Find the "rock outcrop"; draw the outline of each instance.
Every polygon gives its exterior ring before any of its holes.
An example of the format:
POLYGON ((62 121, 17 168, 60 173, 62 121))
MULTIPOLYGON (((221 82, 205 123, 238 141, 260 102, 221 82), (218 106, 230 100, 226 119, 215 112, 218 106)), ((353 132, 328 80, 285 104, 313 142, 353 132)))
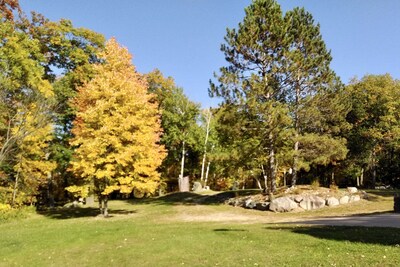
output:
POLYGON ((340 204, 338 199, 334 197, 328 197, 326 200, 326 205, 330 207, 337 206, 340 204))
POLYGON ((298 204, 288 197, 280 197, 271 201, 269 206, 269 210, 276 212, 288 212, 298 208, 298 204))

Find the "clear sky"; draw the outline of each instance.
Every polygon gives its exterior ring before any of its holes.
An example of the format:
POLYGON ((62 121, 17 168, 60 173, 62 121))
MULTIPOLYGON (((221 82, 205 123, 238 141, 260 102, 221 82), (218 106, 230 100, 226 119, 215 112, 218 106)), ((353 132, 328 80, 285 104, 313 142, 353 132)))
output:
MULTIPOLYGON (((108 38, 115 37, 119 43, 127 47, 134 57, 133 62, 142 74, 158 68, 167 76, 172 76, 178 85, 184 88, 184 92, 191 100, 201 103, 204 107, 217 104, 217 100, 213 100, 208 97, 208 81, 221 66, 225 65, 224 56, 219 49, 224 37, 227 27, 234 28, 244 18, 244 8, 250 4, 252 0, 83 0, 19 0, 24 12, 35 11, 41 13, 51 20, 70 19, 75 26, 88 28, 103 34, 108 38)), ((400 79, 400 0, 278 0, 284 12, 298 6, 302 6, 313 14, 315 21, 320 23, 322 35, 333 56, 332 67, 346 84, 354 75, 360 78, 366 74, 380 74, 389 73, 395 78, 400 79)))

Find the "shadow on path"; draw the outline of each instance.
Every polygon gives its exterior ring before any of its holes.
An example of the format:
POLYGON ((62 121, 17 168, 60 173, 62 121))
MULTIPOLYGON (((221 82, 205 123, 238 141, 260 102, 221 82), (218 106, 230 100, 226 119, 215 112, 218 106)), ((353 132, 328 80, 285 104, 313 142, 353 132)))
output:
POLYGON ((360 227, 358 226, 367 227, 385 227, 400 228, 400 213, 377 212, 379 213, 346 216, 336 217, 330 217, 318 218, 306 219, 298 221, 283 223, 286 224, 296 224, 313 225, 336 226, 353 226, 360 227))
POLYGON ((389 246, 393 246, 400 247, 400 229, 395 228, 357 227, 335 226, 314 226, 310 227, 304 226, 296 227, 298 226, 285 226, 281 227, 277 226, 272 226, 264 228, 270 230, 284 231, 291 232, 297 234, 308 235, 316 238, 339 241, 348 242, 352 242, 368 244, 375 244, 389 246))

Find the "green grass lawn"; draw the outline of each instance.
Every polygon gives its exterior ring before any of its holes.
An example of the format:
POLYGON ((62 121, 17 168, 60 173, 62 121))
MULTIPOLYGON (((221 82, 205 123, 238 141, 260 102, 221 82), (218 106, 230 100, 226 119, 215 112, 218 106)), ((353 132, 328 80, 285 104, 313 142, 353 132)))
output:
MULTIPOLYGON (((107 219, 96 217, 97 212, 96 208, 70 209, 61 209, 40 214, 32 214, 29 218, 0 223, 0 266, 400 266, 400 229, 387 228, 337 227, 310 227, 282 224, 266 223, 269 217, 274 218, 281 215, 267 212, 249 211, 224 205, 197 205, 175 201, 143 201, 139 202, 119 201, 111 201, 110 206, 112 217, 107 219), (212 217, 225 212, 240 215, 249 215, 256 214, 256 218, 263 218, 263 223, 256 221, 237 222, 228 220, 208 221, 186 221, 178 219, 195 212, 212 217)), ((309 212, 304 214, 290 216, 309 216, 309 212)), ((288 218, 285 213, 282 218, 288 218)))

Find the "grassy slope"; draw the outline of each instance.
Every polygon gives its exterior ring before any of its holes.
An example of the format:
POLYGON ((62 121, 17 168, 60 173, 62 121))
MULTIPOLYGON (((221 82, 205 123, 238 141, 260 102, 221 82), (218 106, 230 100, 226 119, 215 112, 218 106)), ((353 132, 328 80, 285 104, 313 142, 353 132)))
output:
MULTIPOLYGON (((32 216, 28 219, 0 224, 0 266, 162 266, 319 266, 400 266, 400 229, 382 228, 326 227, 298 227, 279 224, 229 222, 225 221, 213 222, 184 222, 177 219, 177 212, 186 214, 197 213, 205 213, 212 217, 214 213, 229 212, 236 214, 255 214, 267 219, 302 217, 354 213, 350 205, 338 209, 292 214, 282 214, 264 213, 225 206, 211 205, 193 205, 187 202, 183 204, 177 199, 134 203, 114 200, 111 204, 112 218, 104 219, 93 216, 97 211, 93 209, 60 210, 55 212, 32 216)), ((374 195, 375 201, 359 204, 358 208, 368 213, 368 205, 374 211, 378 209, 388 209, 392 204, 389 197, 374 195)))

